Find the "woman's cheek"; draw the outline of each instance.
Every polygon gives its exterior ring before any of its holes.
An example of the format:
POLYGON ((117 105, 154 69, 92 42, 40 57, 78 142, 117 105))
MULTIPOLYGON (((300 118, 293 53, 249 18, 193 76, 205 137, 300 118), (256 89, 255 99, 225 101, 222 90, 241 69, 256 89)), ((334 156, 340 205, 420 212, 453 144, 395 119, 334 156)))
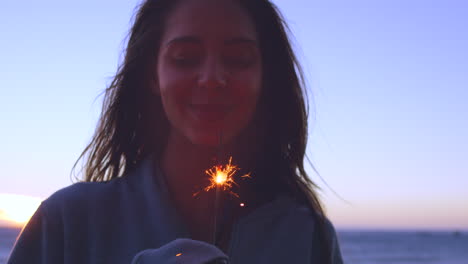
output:
POLYGON ((165 73, 164 78, 159 80, 159 90, 161 98, 165 113, 170 122, 174 125, 177 123, 183 122, 182 117, 182 112, 183 110, 181 106, 184 99, 183 92, 180 87, 181 87, 180 82, 176 77, 176 75, 172 74, 165 73))
POLYGON ((261 87, 261 80, 257 74, 246 74, 241 77, 237 79, 238 81, 236 85, 234 86, 238 89, 234 89, 234 92, 239 94, 242 98, 247 99, 247 101, 256 101, 256 100, 260 93, 261 87))

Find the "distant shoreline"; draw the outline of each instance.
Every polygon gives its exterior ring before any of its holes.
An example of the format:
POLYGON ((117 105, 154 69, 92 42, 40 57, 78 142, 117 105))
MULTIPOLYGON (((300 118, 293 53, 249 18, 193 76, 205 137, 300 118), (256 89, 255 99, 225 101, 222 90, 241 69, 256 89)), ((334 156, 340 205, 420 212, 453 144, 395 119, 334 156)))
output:
MULTIPOLYGON (((459 228, 461 229, 453 228, 432 228, 434 229, 426 228, 365 228, 361 227, 357 228, 345 227, 341 228, 339 227, 335 227, 337 232, 348 232, 377 233, 433 233, 457 233, 468 234, 468 228, 459 228)), ((0 229, 4 229, 17 230, 21 232, 22 226, 18 227, 14 226, 0 226, 0 229)))
POLYGON ((411 233, 415 232, 419 233, 419 232, 423 233, 427 232, 434 233, 454 233, 452 232, 468 233, 468 228, 361 228, 363 227, 355 228, 351 228, 347 227, 345 228, 335 227, 336 231, 339 232, 357 232, 370 233, 374 232, 387 233, 411 233))

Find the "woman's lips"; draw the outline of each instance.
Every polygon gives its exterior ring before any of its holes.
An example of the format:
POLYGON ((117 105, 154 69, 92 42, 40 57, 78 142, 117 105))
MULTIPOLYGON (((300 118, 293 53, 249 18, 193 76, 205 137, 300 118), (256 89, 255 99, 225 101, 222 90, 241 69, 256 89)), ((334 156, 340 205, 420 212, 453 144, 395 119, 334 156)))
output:
POLYGON ((190 106, 191 110, 199 121, 210 122, 219 121, 223 119, 226 115, 230 109, 230 107, 226 105, 212 104, 191 104, 190 106))

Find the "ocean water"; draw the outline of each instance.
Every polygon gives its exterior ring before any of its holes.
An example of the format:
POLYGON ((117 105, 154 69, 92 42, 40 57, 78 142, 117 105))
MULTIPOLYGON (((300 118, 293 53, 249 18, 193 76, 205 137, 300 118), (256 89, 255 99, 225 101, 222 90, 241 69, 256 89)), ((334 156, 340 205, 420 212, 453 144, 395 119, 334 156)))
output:
POLYGON ((5 264, 8 256, 14 244, 15 240, 19 233, 20 233, 21 229, 10 228, 6 228, 0 227, 0 264, 5 264))
MULTIPOLYGON (((376 264, 378 263, 389 264, 468 264, 468 232, 444 231, 435 232, 431 231, 373 231, 339 230, 338 237, 345 264, 376 264)), ((0 228, 0 264, 5 264, 20 229, 0 228)))
POLYGON ((372 264, 376 263, 395 264, 468 264, 468 232, 454 231, 383 231, 346 231, 340 230, 338 234, 342 253, 345 263, 350 264, 372 264))

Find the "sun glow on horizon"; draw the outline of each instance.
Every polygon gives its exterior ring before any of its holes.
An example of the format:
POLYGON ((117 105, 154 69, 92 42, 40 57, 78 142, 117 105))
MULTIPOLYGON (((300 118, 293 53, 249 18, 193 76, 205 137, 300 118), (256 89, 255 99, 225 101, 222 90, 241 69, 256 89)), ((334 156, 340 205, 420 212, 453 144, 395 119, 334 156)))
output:
POLYGON ((20 227, 27 223, 38 207, 42 200, 41 198, 23 195, 12 194, 0 193, 0 224, 4 224, 9 226, 20 227))

